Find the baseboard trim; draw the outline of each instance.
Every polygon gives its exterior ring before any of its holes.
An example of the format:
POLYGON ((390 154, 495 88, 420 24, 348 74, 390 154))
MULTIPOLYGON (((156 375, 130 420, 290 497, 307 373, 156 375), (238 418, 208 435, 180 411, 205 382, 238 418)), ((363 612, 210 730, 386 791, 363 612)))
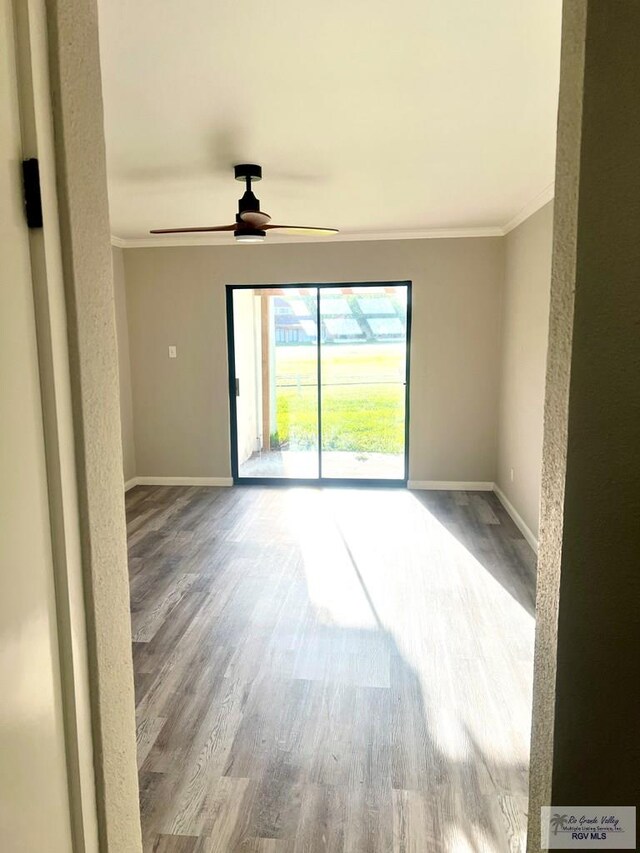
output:
POLYGON ((233 485, 233 479, 230 477, 173 477, 151 476, 139 476, 133 479, 136 481, 127 481, 136 485, 180 486, 198 486, 229 487, 233 485))
POLYGON ((493 489, 494 492, 505 509, 521 532, 528 543, 537 555, 538 552, 538 541, 531 530, 522 518, 518 512, 497 484, 494 484, 493 489))
MULTIPOLYGON (((409 480, 406 487, 411 490, 471 491, 493 491, 528 543, 537 555, 538 552, 538 540, 515 508, 497 484, 486 481, 453 481, 409 480)), ((138 485, 231 487, 233 483, 232 477, 160 477, 138 476, 125 481, 124 488, 126 492, 138 485)))
MULTIPOLYGON (((138 485, 183 486, 206 486, 229 487, 233 485, 233 479, 229 477, 174 477, 138 476, 125 481, 125 492, 138 485)), ((477 481, 430 481, 408 480, 407 487, 414 490, 475 491, 490 491, 494 490, 493 482, 477 481)))
POLYGON ((408 489, 413 490, 431 490, 454 491, 492 491, 494 487, 493 482, 479 481, 433 481, 409 480, 407 484, 408 489))

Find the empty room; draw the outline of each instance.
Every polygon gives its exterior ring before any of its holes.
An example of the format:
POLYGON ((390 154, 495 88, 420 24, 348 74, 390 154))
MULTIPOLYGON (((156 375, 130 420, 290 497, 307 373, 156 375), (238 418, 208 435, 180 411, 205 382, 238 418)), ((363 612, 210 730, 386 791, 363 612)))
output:
POLYGON ((166 3, 117 0, 5 1, 2 22, 2 141, 12 153, 2 174, 13 238, 6 245, 7 363, 20 362, 28 381, 11 377, 2 481, 7 484, 8 594, 2 597, 3 689, 0 847, 12 853, 521 853, 579 843, 573 815, 605 814, 588 840, 631 842, 634 774, 623 740, 635 726, 623 675, 637 618, 636 486, 633 475, 637 278, 638 8, 621 0, 619 16, 592 0, 382 2, 166 3))
POLYGON ((342 8, 203 7, 187 20, 177 8, 149 17, 146 7, 104 3, 100 14, 107 154, 117 307, 142 829, 148 850, 520 850, 525 838, 533 667, 535 572, 551 261, 552 212, 560 30, 560 3, 468 9, 410 3, 342 8))

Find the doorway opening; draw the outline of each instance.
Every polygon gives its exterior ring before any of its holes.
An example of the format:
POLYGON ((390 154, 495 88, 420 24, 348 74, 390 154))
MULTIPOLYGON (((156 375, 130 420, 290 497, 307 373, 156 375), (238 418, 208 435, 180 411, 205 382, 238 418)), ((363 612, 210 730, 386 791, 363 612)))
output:
POLYGON ((227 309, 232 473, 235 484, 301 484, 406 486, 408 474, 410 337, 411 331, 411 281, 391 282, 268 285, 227 285, 227 309))

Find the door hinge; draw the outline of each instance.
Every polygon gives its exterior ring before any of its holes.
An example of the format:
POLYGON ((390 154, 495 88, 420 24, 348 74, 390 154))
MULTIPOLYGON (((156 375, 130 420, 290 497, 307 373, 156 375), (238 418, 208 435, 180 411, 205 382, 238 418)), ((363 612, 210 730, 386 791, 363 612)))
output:
POLYGON ((23 181, 24 199, 27 224, 30 229, 41 228, 43 223, 39 169, 39 164, 37 158, 32 158, 22 161, 23 181))
POLYGON ((235 391, 236 397, 240 396, 240 387, 239 380, 237 377, 235 380, 235 391))

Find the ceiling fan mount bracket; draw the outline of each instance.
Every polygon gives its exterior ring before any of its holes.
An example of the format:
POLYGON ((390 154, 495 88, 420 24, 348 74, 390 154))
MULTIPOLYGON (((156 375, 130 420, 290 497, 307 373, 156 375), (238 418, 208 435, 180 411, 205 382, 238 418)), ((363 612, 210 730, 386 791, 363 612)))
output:
POLYGON ((239 164, 234 166, 235 179, 239 181, 246 182, 247 180, 252 181, 260 181, 262 178, 262 166, 255 164, 239 164))

